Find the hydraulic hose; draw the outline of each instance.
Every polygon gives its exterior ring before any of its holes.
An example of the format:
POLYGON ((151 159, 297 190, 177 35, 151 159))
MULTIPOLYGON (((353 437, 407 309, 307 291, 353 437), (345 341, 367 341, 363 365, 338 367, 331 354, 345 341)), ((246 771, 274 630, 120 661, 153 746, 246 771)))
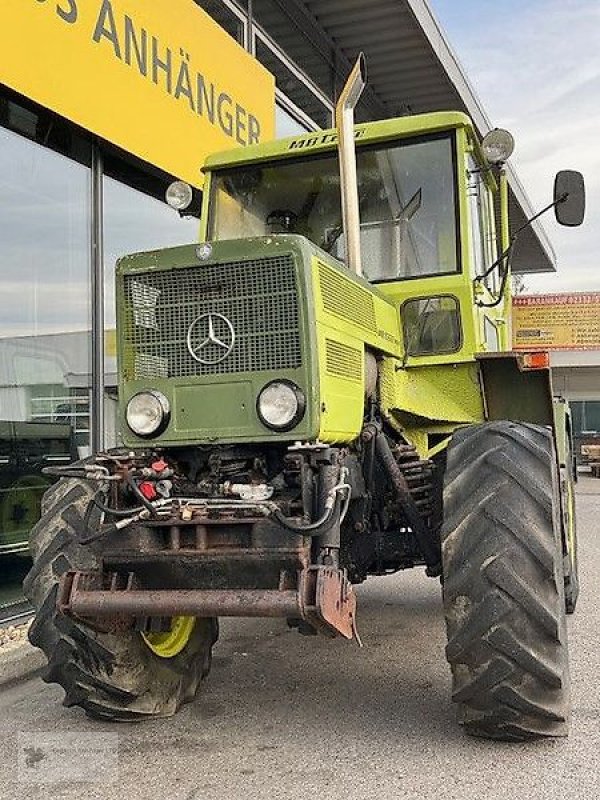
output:
MULTIPOLYGON (((340 498, 340 489, 346 488, 344 484, 336 487, 333 502, 326 510, 324 514, 315 522, 304 525, 291 523, 287 517, 277 508, 273 511, 272 515, 275 520, 285 528, 291 532, 305 536, 312 537, 320 537, 345 516, 345 512, 347 509, 348 499, 342 509, 342 502, 340 498)), ((348 496, 351 490, 348 488, 348 496)))
POLYGON ((102 513, 115 517, 129 517, 139 513, 145 506, 134 507, 136 508, 120 509, 116 509, 102 503, 99 499, 100 496, 104 496, 100 491, 92 497, 91 503, 97 507, 102 513))

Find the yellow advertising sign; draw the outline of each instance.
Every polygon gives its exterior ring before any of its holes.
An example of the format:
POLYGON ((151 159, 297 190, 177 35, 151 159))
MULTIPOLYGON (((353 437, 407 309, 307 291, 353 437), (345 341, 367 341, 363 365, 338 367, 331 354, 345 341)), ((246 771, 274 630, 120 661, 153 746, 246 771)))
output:
POLYGON ((210 152, 268 140, 274 136, 274 78, 191 0, 2 0, 0 7, 0 82, 125 150, 196 186, 202 185, 201 164, 210 152))
POLYGON ((534 349, 553 350, 575 350, 600 349, 600 293, 575 293, 565 294, 518 296, 513 299, 513 346, 515 350, 530 350, 534 349))

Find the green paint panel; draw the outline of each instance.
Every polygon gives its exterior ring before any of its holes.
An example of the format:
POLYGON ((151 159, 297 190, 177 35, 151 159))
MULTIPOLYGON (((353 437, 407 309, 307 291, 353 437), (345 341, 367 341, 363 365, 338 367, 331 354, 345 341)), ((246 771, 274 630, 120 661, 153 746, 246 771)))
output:
POLYGON ((523 370, 519 367, 518 354, 507 353, 502 355, 490 356, 483 355, 478 359, 482 373, 483 385, 487 415, 489 420, 516 420, 534 424, 552 426, 554 422, 552 393, 550 371, 546 369, 534 370, 523 370))
POLYGON ((137 447, 149 441, 166 447, 212 441, 286 441, 293 438, 316 438, 319 427, 319 375, 317 366, 311 273, 303 265, 310 264, 315 250, 306 239, 295 235, 213 243, 211 256, 200 260, 193 245, 132 255, 120 260, 117 272, 117 315, 121 424, 125 444, 137 447), (256 397, 265 384, 278 377, 294 381, 306 394, 305 418, 292 432, 284 434, 272 432, 261 423, 255 409, 256 397), (223 314, 232 322, 236 336, 233 351, 218 364, 205 365, 195 360, 188 351, 186 339, 193 321, 209 313, 223 314), (173 410, 171 423, 160 436, 148 441, 134 436, 125 423, 125 407, 134 392, 155 388, 165 394, 173 410))
MULTIPOLYGON (((217 153, 208 157, 204 169, 208 171, 266 160, 295 157, 306 154, 308 156, 337 149, 337 131, 332 129, 303 134, 252 146, 217 153)), ((461 112, 448 111, 409 116, 355 125, 355 136, 357 147, 384 141, 401 136, 411 136, 428 133, 435 133, 463 127, 473 133, 473 127, 469 118, 461 112)))
POLYGON ((226 437, 252 436, 256 429, 254 407, 253 388, 251 383, 238 381, 200 387, 192 386, 176 387, 173 393, 174 419, 174 435, 195 435, 199 432, 208 438, 218 432, 219 436, 226 437))

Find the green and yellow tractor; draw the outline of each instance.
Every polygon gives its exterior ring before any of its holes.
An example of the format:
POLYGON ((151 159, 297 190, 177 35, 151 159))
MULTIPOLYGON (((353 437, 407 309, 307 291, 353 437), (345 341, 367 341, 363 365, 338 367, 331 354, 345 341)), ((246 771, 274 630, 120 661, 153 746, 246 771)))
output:
MULTIPOLYGON (((45 679, 63 685, 66 705, 77 705, 96 718, 127 720, 170 715, 193 697, 210 666, 220 616, 281 617, 301 633, 359 640, 360 619, 353 584, 417 566, 442 584, 454 699, 466 730, 473 735, 512 740, 565 734, 570 711, 565 612, 574 610, 577 590, 574 495, 568 405, 553 398, 547 354, 510 352, 510 262, 517 236, 509 231, 507 179, 502 165, 510 153, 511 135, 496 129, 480 142, 471 121, 461 112, 433 113, 354 125, 353 108, 364 84, 364 62, 359 59, 338 102, 335 128, 215 155, 206 162, 199 243, 122 257, 117 272, 119 395, 123 447, 50 472, 62 478, 47 492, 31 542, 34 564, 24 588, 38 611, 29 638, 49 656, 45 679)), ((583 220, 583 183, 579 172, 558 174, 552 206, 560 222, 575 226, 583 220)), ((189 214, 196 194, 180 182, 170 189, 170 203, 189 214)))

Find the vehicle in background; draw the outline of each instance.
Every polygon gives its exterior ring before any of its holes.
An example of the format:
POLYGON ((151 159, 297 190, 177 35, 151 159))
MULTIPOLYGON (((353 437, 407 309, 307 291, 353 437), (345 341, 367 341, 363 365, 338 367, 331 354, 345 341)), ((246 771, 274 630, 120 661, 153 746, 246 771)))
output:
POLYGON ((30 531, 40 517, 41 500, 44 493, 55 480, 42 474, 41 469, 52 464, 66 464, 77 459, 71 425, 59 423, 0 421, 0 556, 28 552, 30 531))
POLYGON ((590 466, 592 472, 600 470, 600 466, 593 466, 600 462, 600 399, 590 401, 572 401, 570 405, 572 409, 573 421, 573 433, 575 454, 578 466, 590 466))

